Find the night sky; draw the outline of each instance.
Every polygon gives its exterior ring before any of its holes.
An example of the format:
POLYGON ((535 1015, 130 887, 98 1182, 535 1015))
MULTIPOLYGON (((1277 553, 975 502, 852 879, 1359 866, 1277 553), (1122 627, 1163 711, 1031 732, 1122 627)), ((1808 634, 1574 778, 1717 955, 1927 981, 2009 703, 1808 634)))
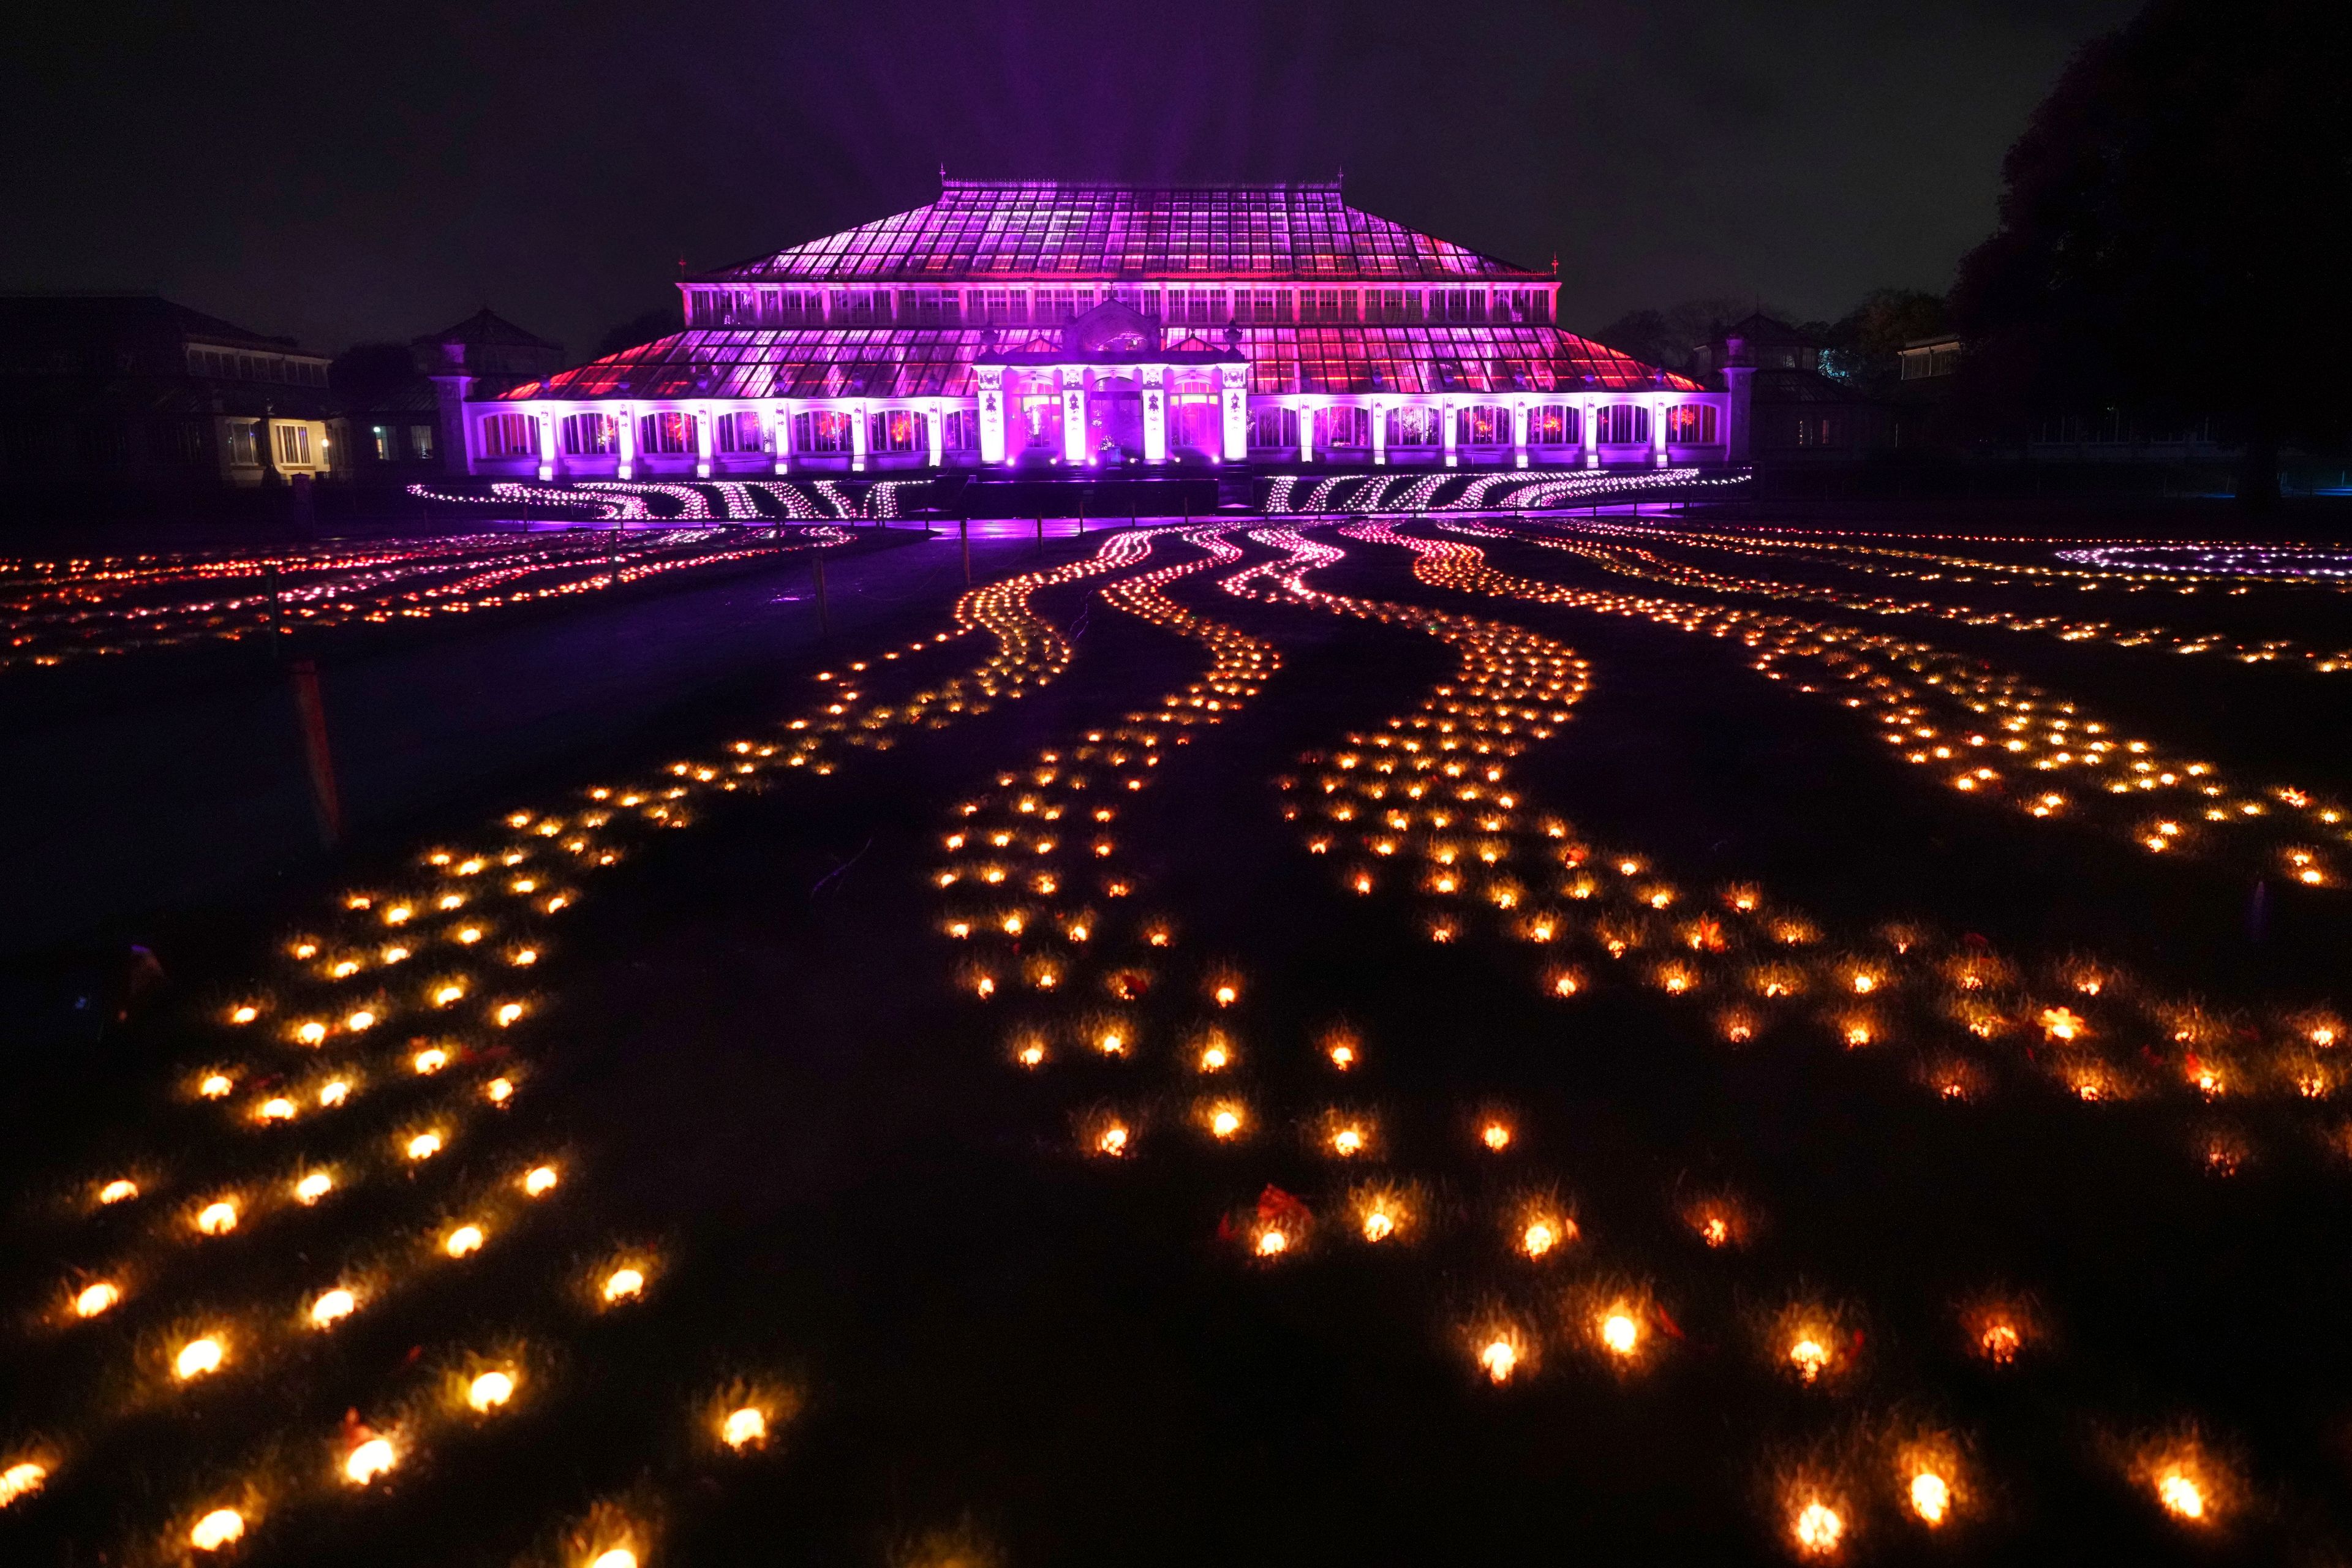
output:
POLYGON ((1278 5, 966 0, 961 4, 438 4, 43 6, 18 14, 0 59, 0 122, 9 152, 0 220, 0 289, 142 288, 319 349, 435 330, 486 303, 582 356, 614 323, 661 303, 676 270, 734 261, 932 199, 938 174, 1171 180, 1345 178, 1353 204, 1519 262, 1561 259, 1564 322, 1591 330, 1628 309, 1707 295, 1759 296, 1802 316, 1836 316, 1874 286, 1947 287, 1957 258, 1991 225, 2000 156, 2076 44, 2126 18, 2130 0, 1295 0, 1278 5))

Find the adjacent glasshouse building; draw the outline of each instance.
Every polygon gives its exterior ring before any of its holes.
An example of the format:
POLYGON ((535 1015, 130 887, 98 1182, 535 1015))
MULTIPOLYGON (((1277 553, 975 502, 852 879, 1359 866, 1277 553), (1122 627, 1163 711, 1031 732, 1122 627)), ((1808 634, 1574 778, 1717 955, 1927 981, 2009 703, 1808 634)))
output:
POLYGON ((932 204, 682 281, 686 330, 632 350, 487 395, 463 374, 438 378, 471 473, 543 479, 1003 467, 1047 469, 1130 464, 1302 464, 1646 468, 1720 462, 1738 456, 1735 370, 1723 391, 1645 365, 1554 324, 1557 271, 1519 268, 1347 206, 1338 183, 1170 187, 1079 183, 947 181, 932 204))

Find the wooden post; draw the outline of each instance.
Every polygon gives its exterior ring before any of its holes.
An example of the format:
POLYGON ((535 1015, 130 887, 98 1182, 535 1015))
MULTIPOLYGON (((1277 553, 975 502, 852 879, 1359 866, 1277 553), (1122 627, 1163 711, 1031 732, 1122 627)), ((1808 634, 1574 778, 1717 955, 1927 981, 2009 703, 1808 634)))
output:
POLYGON ((969 519, 968 514, 960 520, 960 530, 963 571, 968 588, 972 583, 969 532, 969 519))
POLYGON ((292 662, 290 668, 293 693, 304 749, 314 811, 323 847, 332 850, 339 841, 341 828, 340 804, 315 662, 306 657, 292 662))
POLYGON ((821 548, 814 557, 814 585, 820 618, 821 637, 829 637, 829 619, 825 583, 824 552, 821 548))

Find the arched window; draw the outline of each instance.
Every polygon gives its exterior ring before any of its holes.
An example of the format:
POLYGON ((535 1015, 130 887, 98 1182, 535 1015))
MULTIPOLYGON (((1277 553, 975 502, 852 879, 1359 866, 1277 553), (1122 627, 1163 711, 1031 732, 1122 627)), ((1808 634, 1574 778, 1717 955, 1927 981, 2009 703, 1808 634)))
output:
POLYGON ((562 420, 561 437, 564 454, 576 457, 614 455, 617 450, 617 426, 614 416, 602 413, 585 413, 568 416, 562 420))
POLYGON ((1368 448, 1370 444, 1370 421, 1369 410, 1355 406, 1341 406, 1317 410, 1315 416, 1315 444, 1318 449, 1335 447, 1368 448))
POLYGON ((691 414, 679 411, 666 411, 643 415, 639 426, 639 453, 646 455, 684 455, 695 452, 697 444, 694 418, 691 414))
POLYGON ((1260 406, 1250 411, 1249 445, 1254 447, 1287 448, 1295 451, 1298 443, 1297 409, 1282 406, 1260 406))
POLYGON ((1528 439, 1531 446, 1563 447, 1580 445, 1581 439, 1580 410, 1572 405, 1550 404, 1538 405, 1530 411, 1528 439))
POLYGON ((928 439, 921 412, 914 410, 898 409, 869 414, 868 433, 868 451, 875 453, 909 453, 927 449, 928 439))
POLYGON ((1481 405, 1457 411, 1457 445, 1475 447, 1509 446, 1513 444, 1513 417, 1511 410, 1504 406, 1481 405))
POLYGON ((525 414, 501 413, 486 416, 479 425, 481 454, 484 458, 532 457, 537 455, 536 422, 525 414))
POLYGON ((1642 405, 1630 404, 1611 404, 1599 409, 1598 430, 1600 443, 1606 445, 1628 445, 1647 444, 1650 438, 1649 411, 1642 405))
POLYGON ((979 422, 977 412, 966 410, 952 410, 946 415, 943 432, 943 449, 949 451, 970 451, 977 448, 979 422))
POLYGON ((1170 397, 1168 440, 1171 449, 1187 448, 1214 455, 1223 453, 1222 413, 1213 394, 1176 394, 1170 397))
POLYGON ((764 422, 758 411, 738 410, 717 415, 715 421, 716 446, 719 452, 731 454, 755 454, 762 451, 765 444, 764 422))
POLYGON ((1670 443, 1686 445, 1712 445, 1717 442, 1717 409, 1712 405, 1681 404, 1668 410, 1667 438, 1670 443))
POLYGON ((1438 445, 1440 433, 1438 411, 1424 405, 1412 405, 1391 410, 1388 415, 1389 425, 1386 445, 1391 447, 1428 447, 1438 445))
POLYGON ((808 453, 846 453, 853 449, 851 416, 844 413, 829 411, 796 413, 793 426, 793 447, 795 451, 808 453))

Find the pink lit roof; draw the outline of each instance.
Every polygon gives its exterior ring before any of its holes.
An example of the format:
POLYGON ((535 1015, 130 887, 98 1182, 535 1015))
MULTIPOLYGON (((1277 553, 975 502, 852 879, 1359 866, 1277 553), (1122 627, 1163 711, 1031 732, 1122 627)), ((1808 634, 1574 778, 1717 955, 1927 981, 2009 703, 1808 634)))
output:
MULTIPOLYGON (((506 399, 575 399, 970 396, 976 390, 971 363, 983 349, 1009 346, 985 329, 903 327, 693 330, 680 332, 499 395, 506 399)), ((1587 339, 1547 325, 1260 326, 1241 328, 1253 394, 1617 391, 1662 386, 1697 391, 1697 383, 1656 370, 1587 339)))
POLYGON ((1084 182, 944 180, 940 197, 931 204, 700 276, 697 280, 961 281, 968 279, 1233 278, 1318 281, 1551 280, 1552 274, 1517 267, 1346 205, 1338 182, 1217 186, 1148 186, 1084 182))

